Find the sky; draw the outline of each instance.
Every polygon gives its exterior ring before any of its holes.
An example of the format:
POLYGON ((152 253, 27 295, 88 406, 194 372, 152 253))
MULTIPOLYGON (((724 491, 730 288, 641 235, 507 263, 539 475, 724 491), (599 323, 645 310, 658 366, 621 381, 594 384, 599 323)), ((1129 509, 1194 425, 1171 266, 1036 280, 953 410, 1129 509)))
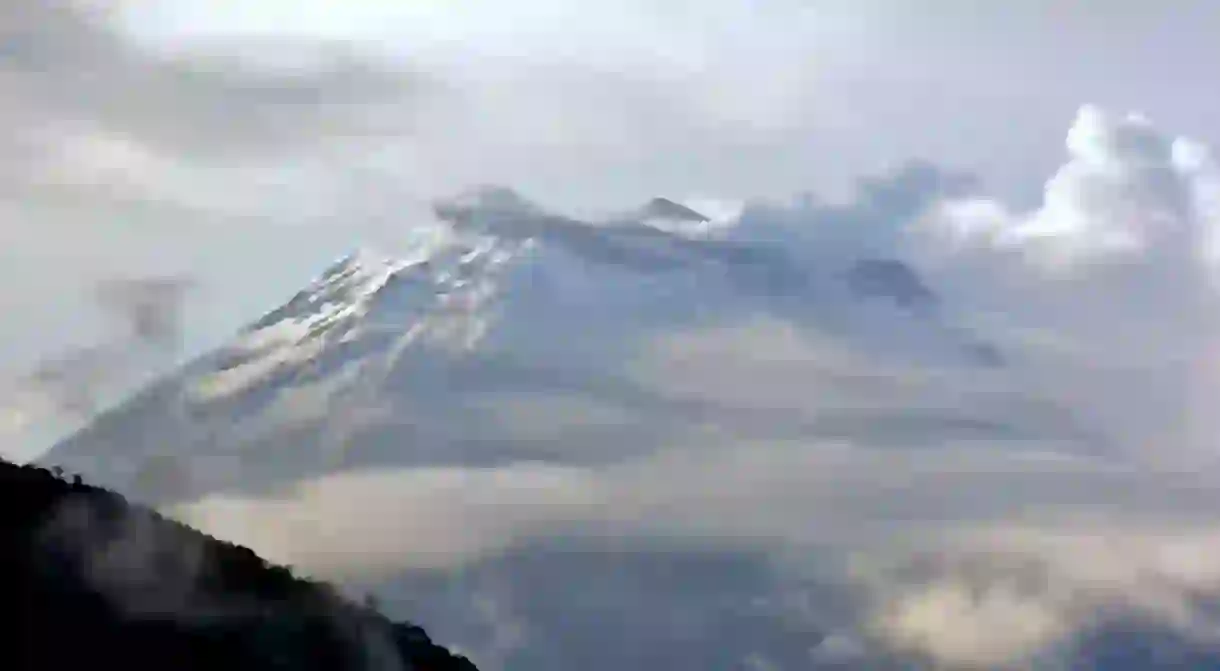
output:
POLYGON ((6 179, 2 307, 24 317, 0 339, 0 367, 13 370, 95 332, 79 325, 83 287, 101 275, 200 275, 200 289, 186 317, 195 348, 215 341, 292 290, 327 260, 368 238, 390 245, 429 199, 481 182, 508 183, 533 197, 573 212, 627 208, 655 195, 737 198, 842 193, 858 178, 915 157, 977 173, 999 194, 1029 205, 1058 161, 1062 131, 1082 103, 1146 114, 1172 132, 1209 140, 1220 103, 1206 85, 1218 48, 1211 39, 1220 11, 1206 3, 1082 2, 1027 1, 1002 8, 949 0, 935 4, 889 1, 619 3, 591 6, 552 0, 383 3, 331 1, 239 3, 178 0, 157 3, 17 0, 6 4, 0 65, 1 115, 10 129, 0 154, 6 179))
POLYGON ((0 155, 6 177, 3 308, 24 317, 0 339, 0 362, 9 370, 95 335, 96 324, 81 325, 83 287, 102 275, 200 275, 200 290, 186 316, 195 349, 212 343, 292 290, 327 260, 368 238, 390 244, 429 199, 482 182, 505 183, 572 212, 626 208, 655 195, 782 198, 801 191, 840 195, 855 179, 916 157, 978 173, 999 193, 1030 202, 1057 161, 1062 130, 1082 103, 1148 114, 1168 129, 1207 140, 1220 103, 1206 85, 1218 11, 1205 3, 1149 3, 1027 2, 1000 9, 944 0, 932 11, 923 3, 889 1, 617 3, 591 7, 551 0, 504 3, 464 0, 393 3, 330 1, 242 3, 175 0, 157 3, 17 0, 6 4, 0 62, 1 116, 10 129, 0 155))
MULTIPOLYGON (((1077 452, 947 444, 931 459, 858 440, 789 442, 753 433, 752 444, 685 434, 612 464, 433 464, 423 468, 327 474, 270 497, 221 493, 183 506, 181 515, 206 529, 323 575, 474 566, 489 609, 514 609, 525 630, 559 618, 524 587, 532 569, 580 590, 597 561, 504 567, 520 545, 573 532, 635 541, 669 538, 792 554, 795 573, 809 568, 810 544, 847 565, 876 636, 951 661, 989 666, 1039 650, 1117 601, 1189 629, 1213 626, 1190 599, 1218 585, 1213 399, 1220 358, 1220 325, 1213 313, 1220 220, 1220 173, 1206 147, 1220 147, 1220 96, 1209 84, 1219 57, 1220 6, 1199 2, 737 1, 581 3, 554 0, 288 1, 10 2, 0 8, 0 119, 12 129, 0 141, 0 307, 10 316, 0 337, 0 370, 12 371, 12 387, 101 385, 102 403, 144 378, 226 338, 237 326, 284 301, 330 260, 363 243, 392 250, 429 216, 428 202, 483 183, 505 184, 558 211, 591 214, 630 208, 655 196, 777 200, 769 215, 798 226, 823 261, 865 250, 907 257, 955 309, 1022 358, 1003 383, 1068 409, 1115 450, 1104 463, 1077 452), (896 169, 913 161, 978 180, 897 232, 874 219, 929 185, 896 169), (813 225, 828 219, 861 224, 847 232, 813 225), (1032 590, 1020 577, 1027 568, 1047 578, 1032 590), (368 515, 390 506, 402 515, 368 515)), ((665 333, 644 344, 631 372, 646 388, 753 413, 766 405, 804 411, 829 396, 790 362, 829 362, 864 389, 847 400, 878 410, 870 379, 896 383, 894 403, 989 403, 1007 393, 972 378, 893 367, 794 336, 790 325, 747 321, 724 330, 665 333)), ((503 429, 537 441, 538 417, 580 412, 519 398, 498 405, 503 429)), ((18 449, 28 456, 70 421, 55 415, 18 449)), ((633 593, 639 613, 658 610, 657 595, 633 593)))

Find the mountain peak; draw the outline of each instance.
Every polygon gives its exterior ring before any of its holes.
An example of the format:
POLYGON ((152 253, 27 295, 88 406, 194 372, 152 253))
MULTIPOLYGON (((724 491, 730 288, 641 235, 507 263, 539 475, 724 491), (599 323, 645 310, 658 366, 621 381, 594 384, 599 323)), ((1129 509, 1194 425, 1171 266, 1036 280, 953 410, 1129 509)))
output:
POLYGON ((486 328, 485 309, 496 293, 495 277, 512 252, 487 241, 480 245, 469 240, 452 238, 423 249, 409 258, 392 258, 364 248, 343 257, 285 304, 245 329, 237 339, 211 356, 211 370, 198 380, 193 394, 196 400, 214 400, 279 382, 284 374, 301 381, 313 375, 308 371, 335 367, 366 349, 401 347, 417 340, 459 349, 474 346, 486 328))
POLYGON ((453 222, 467 222, 476 215, 490 215, 495 216, 512 215, 539 214, 541 209, 513 189, 501 186, 487 185, 468 190, 453 196, 436 200, 433 205, 434 212, 441 219, 453 222))
POLYGON ((710 222, 710 218, 684 205, 662 197, 655 197, 640 210, 641 217, 646 219, 657 218, 672 220, 703 223, 710 222))
POLYGON ((388 258, 367 247, 360 247, 339 258, 320 275, 315 284, 326 282, 358 273, 363 269, 372 268, 385 263, 388 258))

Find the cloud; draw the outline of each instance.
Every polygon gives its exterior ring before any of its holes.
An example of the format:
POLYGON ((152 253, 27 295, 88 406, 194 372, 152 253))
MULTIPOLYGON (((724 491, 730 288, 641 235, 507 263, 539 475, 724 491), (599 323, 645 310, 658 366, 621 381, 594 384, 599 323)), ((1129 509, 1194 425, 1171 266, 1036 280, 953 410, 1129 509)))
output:
POLYGON ((143 383, 160 369, 175 362, 182 348, 183 314, 193 281, 188 278, 174 277, 112 279, 97 286, 94 307, 110 317, 110 327, 99 341, 50 355, 8 384, 2 404, 12 421, 5 428, 14 433, 47 422, 80 422, 96 417, 116 390, 143 383))
MULTIPOLYGON (((129 217, 144 208, 160 212, 159 226, 189 232, 184 215, 212 214, 214 228, 225 216, 285 221, 318 218, 331 210, 335 194, 326 187, 343 175, 344 148, 369 146, 412 131, 413 100, 434 85, 403 67, 384 68, 340 44, 319 40, 275 38, 223 40, 177 53, 160 53, 142 48, 119 30, 113 18, 114 9, 65 0, 43 3, 18 0, 0 10, 6 49, 0 56, 1 121, 15 130, 0 148, 0 173, 5 174, 4 198, 22 202, 28 218, 38 218, 37 205, 110 205, 129 217)), ((83 229, 102 228, 98 214, 80 212, 73 223, 83 229)))
POLYGON ((181 313, 185 294, 190 288, 190 281, 182 278, 152 278, 137 280, 117 280, 106 283, 99 287, 98 298, 100 305, 120 318, 134 339, 145 343, 174 346, 181 341, 181 313))
POLYGON ((931 652, 936 659, 958 666, 987 668, 1009 664, 1045 647, 1069 634, 1068 626, 1060 620, 1060 614, 1046 604, 1011 593, 1005 586, 987 588, 982 595, 973 594, 968 585, 948 582, 924 586, 916 593, 899 600, 886 615, 882 625, 884 635, 891 636, 896 646, 931 652))
POLYGON ((1024 383, 1077 410, 1110 435, 1110 441, 1146 458, 1202 457, 1209 451, 1215 429, 1204 400, 1215 383, 1216 301, 1215 239, 1218 221, 1214 203, 1219 173, 1205 148, 1194 140, 1165 135, 1140 115, 1117 116, 1087 105, 1079 113, 1067 138, 1068 160, 1047 183, 1042 204, 1031 211, 1015 211, 990 198, 951 199, 925 216, 909 234, 909 249, 954 304, 983 320, 1004 349, 1025 350, 1024 383))
MULTIPOLYGON (((277 212, 333 182, 387 197, 431 197, 478 182, 525 181, 527 188, 584 165, 601 178, 624 161, 639 162, 668 151, 689 152, 743 121, 789 109, 784 103, 728 115, 726 106, 762 101, 760 94, 695 101, 695 94, 719 91, 706 77, 707 68, 745 82, 749 73, 736 71, 732 62, 679 64, 711 57, 704 29, 735 24, 755 32, 793 13, 780 7, 756 16, 724 5, 714 23, 704 19, 698 32, 685 23, 692 17, 636 8, 596 20, 549 3, 530 3, 515 10, 511 37, 485 16, 504 13, 490 4, 475 12, 440 7, 373 11, 320 2, 311 12, 268 10, 233 14, 210 3, 205 10, 186 1, 149 9, 130 2, 104 8, 65 1, 39 4, 21 1, 6 7, 4 20, 11 38, 3 85, 12 95, 3 112, 24 129, 25 154, 62 154, 69 173, 49 172, 76 188, 90 178, 95 189, 135 178, 153 196, 187 199, 195 208, 234 198, 225 188, 242 189, 247 180, 231 178, 238 172, 254 173, 265 190, 286 179, 294 196, 241 200, 245 209, 277 212), (80 158, 173 169, 82 174, 80 158), (522 41, 519 30, 534 30, 546 36, 522 41), (285 170, 288 163, 312 166, 306 171, 285 170), (202 26, 177 35, 174 26, 202 26), (300 26, 308 15, 327 19, 300 26), (556 34, 557 20, 568 25, 556 34), (391 41, 382 31, 397 30, 391 41)), ((676 156, 671 171, 687 164, 676 156)), ((785 70, 799 75, 795 59, 785 70)))
MULTIPOLYGON (((852 627, 871 644, 929 655, 951 664, 993 665, 1041 653, 1114 612, 1137 612, 1195 633, 1207 631, 1208 615, 1197 599, 1220 588, 1220 565, 1208 558, 1220 532, 1209 519, 1220 502, 1205 483, 1184 482, 1177 476, 1110 467, 1091 461, 1012 454, 1013 446, 965 447, 881 455, 864 445, 799 443, 780 445, 735 442, 673 449, 615 466, 576 468, 523 464, 493 469, 419 469, 335 475, 283 492, 279 499, 245 499, 220 494, 173 511, 187 522, 321 576, 369 581, 419 570, 480 574, 511 553, 531 556, 547 546, 618 545, 630 553, 657 541, 711 556, 758 550, 777 558, 770 568, 780 593, 799 590, 800 576, 817 566, 821 578, 852 586, 861 605, 858 617, 833 602, 815 604, 817 621, 852 627)), ((600 627, 662 605, 671 595, 644 596, 603 613, 600 627)), ((568 572, 593 571, 575 555, 569 555, 568 572)))
POLYGON ((362 64, 340 48, 317 41, 269 40, 245 49, 224 49, 177 57, 162 57, 139 49, 114 30, 103 9, 58 0, 50 3, 18 2, 6 4, 3 17, 8 48, 0 64, 5 74, 4 87, 16 95, 6 100, 5 112, 31 122, 35 113, 47 121, 90 124, 170 153, 211 154, 262 152, 322 140, 326 130, 339 131, 338 121, 356 122, 353 107, 396 99, 407 90, 400 76, 362 64), (275 75, 244 65, 243 53, 286 52, 304 66, 275 75))
POLYGON ((931 221, 960 240, 965 236, 986 245, 1024 250, 1030 259, 1049 271, 1152 254, 1171 255, 1186 263, 1209 261, 1217 224, 1206 198, 1218 176, 1205 149, 1188 139, 1173 139, 1159 132, 1148 119, 1136 113, 1119 118, 1092 105, 1081 108, 1067 137, 1068 160, 1047 183, 1041 208, 1029 214, 1007 214, 1004 208, 986 200, 946 203, 945 216, 931 221))
POLYGON ((197 586, 206 569, 207 549, 199 539, 176 537, 158 521, 145 514, 134 513, 115 518, 102 516, 96 509, 78 500, 70 499, 50 512, 37 532, 39 545, 70 565, 112 607, 128 616, 194 619, 221 616, 245 607, 239 603, 224 603, 200 593, 197 586), (168 567, 156 561, 170 549, 181 560, 168 567))
POLYGON ((424 469, 402 473, 387 472, 323 479, 287 493, 283 501, 254 502, 220 494, 183 508, 181 514, 201 528, 224 529, 226 538, 260 542, 260 552, 273 561, 290 561, 304 570, 328 576, 454 565, 507 547, 517 535, 546 520, 560 521, 572 513, 566 509, 586 505, 594 494, 583 485, 581 473, 562 468, 525 464, 503 469, 424 469), (446 510, 441 515, 423 514, 411 517, 368 515, 369 510, 446 510), (354 553, 335 554, 337 547, 360 548, 354 553), (453 525, 454 514, 466 520, 465 524, 453 525))
MULTIPOLYGON (((707 3, 694 10, 635 2, 580 10, 548 0, 531 0, 509 9, 481 0, 372 7, 317 0, 305 10, 274 1, 253 11, 182 0, 156 6, 121 2, 104 24, 132 54, 190 71, 199 108, 228 110, 250 98, 248 119, 215 143, 220 148, 241 143, 263 152, 263 135, 322 138, 303 146, 325 156, 324 176, 301 177, 315 184, 334 179, 381 198, 434 197, 479 183, 508 183, 562 208, 589 211, 662 195, 680 197, 700 192, 730 198, 761 194, 779 195, 804 185, 812 172, 825 172, 820 156, 835 149, 842 98, 861 94, 829 76, 868 70, 876 41, 873 11, 860 12, 834 1, 808 7, 785 0, 747 7, 735 1, 707 3), (262 120, 257 137, 239 131, 262 120), (204 85, 237 78, 243 86, 204 85), (328 84, 354 81, 356 92, 328 84)), ((189 129, 180 133, 210 143, 212 138, 189 129)), ((143 99, 156 108, 161 96, 143 99)), ((833 163, 854 160, 844 152, 833 163)), ((855 168, 835 177, 847 180, 855 168)))
POLYGON ((93 308, 93 288, 116 277, 192 276, 201 289, 193 316, 207 316, 182 324, 185 348, 192 352, 226 334, 309 275, 309 270, 351 241, 352 233, 339 226, 310 226, 335 214, 336 202, 348 197, 350 182, 336 179, 328 147, 364 146, 372 138, 401 133, 410 123, 410 100, 424 84, 404 69, 380 68, 340 45, 317 40, 266 39, 199 47, 187 53, 159 54, 142 48, 118 30, 109 5, 68 0, 41 2, 18 0, 0 7, 0 121, 8 130, 0 141, 0 281, 0 309, 28 316, 0 342, 0 365, 7 369, 28 368, 65 350, 98 344, 109 326, 93 308), (274 273, 266 273, 266 250, 282 242, 288 230, 298 235, 274 273))
POLYGON ((1063 521, 1039 524, 1013 523, 979 527, 951 542, 951 549, 904 559, 878 594, 883 594, 871 628, 900 648, 926 651, 943 660, 966 668, 1042 660, 1044 664, 1068 653, 1082 632, 1114 625, 1116 620, 1127 618, 1157 623, 1182 633, 1186 639, 1216 643, 1216 623, 1206 604, 1215 600, 1219 567, 1208 559, 1218 539, 1216 527, 1209 523, 1179 526, 1168 520, 1148 520, 1119 523, 1099 516, 1074 519, 1070 514, 1063 521))

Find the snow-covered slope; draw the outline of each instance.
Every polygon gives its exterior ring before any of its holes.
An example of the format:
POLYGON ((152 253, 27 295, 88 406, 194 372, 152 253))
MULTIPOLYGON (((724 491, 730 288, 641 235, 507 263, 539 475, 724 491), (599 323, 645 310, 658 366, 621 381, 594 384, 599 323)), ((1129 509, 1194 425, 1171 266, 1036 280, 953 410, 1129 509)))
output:
MULTIPOLYGON (((791 244, 752 227, 749 208, 714 231, 673 224, 706 224, 709 219, 675 202, 656 200, 634 212, 597 223, 547 213, 508 190, 486 189, 438 204, 439 224, 403 227, 415 251, 389 259, 367 249, 338 262, 227 345, 157 383, 52 450, 44 459, 137 498, 177 509, 190 521, 278 559, 327 573, 348 561, 376 569, 355 579, 435 625, 441 641, 473 647, 480 668, 717 668, 765 654, 760 660, 801 660, 828 640, 829 665, 859 644, 822 629, 836 621, 793 629, 786 595, 773 593, 768 570, 737 550, 707 554, 694 516, 694 538, 670 539, 662 520, 690 503, 657 501, 654 480, 692 456, 668 456, 676 445, 709 454, 680 470, 693 486, 717 491, 722 447, 865 443, 872 449, 910 455, 961 443, 994 443, 1019 453, 1031 438, 1079 439, 1076 427, 1054 408, 1008 386, 1004 354, 958 322, 954 311, 906 260, 791 244), (516 601, 554 579, 560 592, 585 585, 597 615, 530 596, 530 627, 543 627, 545 640, 527 646, 499 619, 504 597, 516 601), (631 642, 599 638, 597 616, 621 598, 646 599, 650 610, 618 625, 631 642), (618 528, 626 519, 644 519, 642 536, 630 542, 618 528), (534 535, 537 525, 561 529, 564 541, 534 535)), ((773 485, 762 481, 749 489, 760 495, 773 485)), ((883 654, 866 668, 888 668, 883 654)), ((789 470, 817 474, 813 463, 789 470)))
POLYGON ((104 483, 158 502, 201 495, 219 488, 259 489, 338 469, 432 462, 502 461, 549 454, 554 446, 514 444, 514 438, 478 421, 481 397, 536 390, 573 394, 584 388, 612 389, 656 410, 686 401, 678 394, 632 392, 623 370, 652 337, 686 329, 708 327, 746 315, 762 315, 840 340, 877 358, 933 360, 945 365, 978 366, 998 364, 998 356, 979 356, 979 346, 936 311, 937 297, 908 266, 894 259, 832 259, 821 268, 777 246, 724 237, 713 239, 654 227, 656 216, 705 221, 697 212, 660 198, 642 208, 638 219, 595 224, 546 213, 507 190, 493 188, 448 201, 437 208, 446 225, 403 231, 416 237, 414 254, 388 259, 365 249, 340 260, 294 297, 246 329, 229 344, 155 386, 54 449, 45 459, 89 474, 104 483))

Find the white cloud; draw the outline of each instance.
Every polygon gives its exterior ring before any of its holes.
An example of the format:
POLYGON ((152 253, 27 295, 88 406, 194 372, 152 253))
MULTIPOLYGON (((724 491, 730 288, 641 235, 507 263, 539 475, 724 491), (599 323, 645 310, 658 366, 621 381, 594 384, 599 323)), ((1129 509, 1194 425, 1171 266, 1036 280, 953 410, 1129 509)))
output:
POLYGON ((390 572, 411 568, 452 567, 507 548, 517 537, 541 525, 559 523, 595 499, 579 471, 543 465, 524 464, 503 469, 422 469, 414 471, 343 475, 300 485, 279 501, 246 500, 218 495, 184 508, 178 514, 200 528, 256 549, 270 560, 289 563, 309 572, 330 577, 390 572), (391 514, 371 514, 371 511, 396 511, 391 514), (464 524, 454 525, 453 519, 464 519, 464 524))
POLYGON ((1068 160, 1047 183, 1041 206, 1023 213, 987 197, 950 201, 925 216, 912 232, 910 250, 953 303, 1012 351, 1022 351, 1024 386, 1058 400, 1109 435, 1108 440, 1146 458, 1207 458, 1217 429, 1206 401, 1217 379, 1215 345, 1220 329, 1216 314, 1216 185, 1220 175, 1204 146, 1189 139, 1168 137, 1140 115, 1116 116, 1086 105, 1078 115, 1067 139, 1068 160))
POLYGON ((1044 666, 1057 658, 1083 629, 1106 625, 1105 617, 1137 615, 1183 633, 1189 639, 1214 642, 1220 639, 1218 623, 1198 599, 1211 597, 1220 586, 1220 565, 1210 559, 1220 541, 1220 530, 1208 522, 1179 525, 1170 520, 1129 520, 1119 525, 1108 515, 1078 517, 1069 513, 1058 521, 1002 523, 974 528, 931 552, 898 560, 871 558, 880 563, 891 562, 892 573, 872 586, 878 598, 870 630, 900 647, 926 652, 955 665, 988 667, 1041 659, 1044 666))
POLYGON ((1011 663, 1056 642, 1071 632, 1053 605, 1032 599, 1023 598, 1004 585, 986 587, 981 595, 973 593, 970 586, 953 582, 922 586, 916 591, 897 600, 881 618, 881 633, 898 646, 931 653, 939 661, 969 668, 993 668, 1011 663))
MULTIPOLYGON (((410 569, 462 569, 553 538, 618 538, 623 545, 651 538, 715 548, 753 548, 807 566, 848 566, 834 578, 858 589, 866 606, 857 631, 868 639, 956 664, 995 665, 1044 652, 1115 608, 1137 612, 1201 636, 1214 629, 1194 598, 1220 589, 1220 562, 1212 559, 1220 531, 1209 519, 1220 503, 1207 484, 1183 482, 1177 475, 1108 468, 1093 462, 1014 455, 1015 445, 879 454, 862 445, 702 444, 607 467, 571 468, 524 464, 495 469, 421 469, 330 476, 267 500, 214 497, 176 509, 175 514, 210 533, 249 545, 272 559, 324 577, 383 576, 410 569)), ((658 605, 640 602, 627 607, 647 609, 658 605)))
POLYGON ((1198 259, 1201 244, 1214 236, 1215 218, 1211 201, 1217 174, 1205 149, 1191 140, 1170 138, 1157 131, 1148 119, 1136 114, 1118 118, 1091 105, 1081 108, 1067 137, 1068 160, 1046 184, 1041 207, 1030 213, 1013 213, 994 201, 984 199, 948 202, 938 216, 927 220, 935 232, 950 234, 952 240, 974 239, 977 244, 1001 248, 1019 248, 1047 270, 1069 270, 1088 263, 1127 259, 1153 253, 1174 255, 1180 263, 1198 259))

